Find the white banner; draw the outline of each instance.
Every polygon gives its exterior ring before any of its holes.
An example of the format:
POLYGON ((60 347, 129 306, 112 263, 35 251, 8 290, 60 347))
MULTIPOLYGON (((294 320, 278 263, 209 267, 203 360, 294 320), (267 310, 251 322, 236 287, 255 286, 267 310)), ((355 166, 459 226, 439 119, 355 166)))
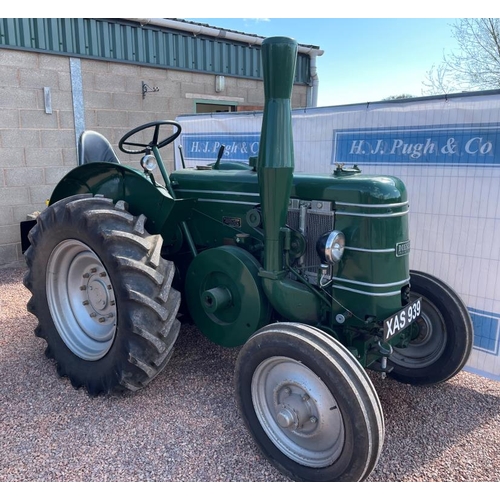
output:
MULTIPOLYGON (((500 222, 500 93, 489 92, 436 98, 293 110, 293 128, 296 172, 331 175, 337 164, 358 165, 364 173, 398 176, 406 183, 410 201, 411 268, 431 273, 445 281, 457 291, 468 306, 475 328, 474 348, 466 370, 500 381, 500 297, 500 222)), ((184 130, 176 144, 181 144, 186 168, 215 161, 220 145, 225 144, 224 160, 248 161, 249 156, 257 155, 259 142, 262 112, 246 113, 221 113, 177 117, 184 130)), ((182 168, 178 149, 176 149, 176 168, 182 168)))

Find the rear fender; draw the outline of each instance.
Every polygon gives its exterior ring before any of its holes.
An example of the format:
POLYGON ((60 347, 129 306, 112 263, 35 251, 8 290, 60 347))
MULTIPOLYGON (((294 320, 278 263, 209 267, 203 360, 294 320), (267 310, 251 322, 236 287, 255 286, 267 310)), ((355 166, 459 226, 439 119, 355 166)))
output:
POLYGON ((174 199, 163 186, 153 184, 151 180, 144 174, 130 167, 107 162, 96 162, 85 164, 70 171, 56 186, 49 201, 50 205, 64 198, 78 194, 92 193, 102 195, 115 201, 124 200, 128 205, 128 211, 134 215, 144 214, 147 218, 145 229, 152 234, 161 234, 168 244, 170 238, 175 238, 176 226, 181 222, 189 218, 192 209, 197 201, 193 199, 174 199))

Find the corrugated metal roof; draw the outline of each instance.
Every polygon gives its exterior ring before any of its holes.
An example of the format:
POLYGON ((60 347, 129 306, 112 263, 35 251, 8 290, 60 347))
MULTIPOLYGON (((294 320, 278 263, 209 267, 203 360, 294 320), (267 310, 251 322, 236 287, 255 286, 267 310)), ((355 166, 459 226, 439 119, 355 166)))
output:
MULTIPOLYGON (((125 19, 64 18, 1 18, 0 23, 0 47, 21 49, 92 58, 144 65, 150 65, 173 69, 210 73, 247 78, 262 78, 260 54, 260 46, 241 43, 237 41, 206 36, 194 36, 187 32, 151 24, 145 25, 125 19)), ((310 58, 304 54, 298 54, 295 83, 308 84, 310 77, 310 58)))

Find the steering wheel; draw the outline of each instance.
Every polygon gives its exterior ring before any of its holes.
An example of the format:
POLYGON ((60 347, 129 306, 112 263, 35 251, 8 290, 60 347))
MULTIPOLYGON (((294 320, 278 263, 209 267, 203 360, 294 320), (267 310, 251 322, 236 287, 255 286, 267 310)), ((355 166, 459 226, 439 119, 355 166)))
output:
POLYGON ((154 147, 161 148, 173 142, 181 133, 181 126, 178 122, 165 120, 160 120, 158 121, 150 122, 133 129, 124 135, 119 142, 119 148, 122 152, 130 154, 142 154, 154 147), (154 128, 153 138, 149 144, 133 142, 128 141, 129 138, 138 133, 149 128, 154 128), (175 128, 175 132, 163 140, 159 141, 159 136, 160 128, 165 125, 170 125, 175 128), (144 149, 128 149, 124 146, 132 146, 144 149))

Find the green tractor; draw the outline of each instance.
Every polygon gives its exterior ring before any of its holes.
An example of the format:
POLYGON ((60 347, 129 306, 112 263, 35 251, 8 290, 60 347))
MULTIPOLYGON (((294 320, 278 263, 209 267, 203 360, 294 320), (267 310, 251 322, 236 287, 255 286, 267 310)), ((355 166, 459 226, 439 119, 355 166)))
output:
POLYGON ((168 175, 159 152, 182 132, 179 123, 168 121, 151 122, 128 132, 118 144, 125 153, 140 154, 143 171, 119 164, 109 143, 95 131, 82 134, 79 152, 82 164, 66 175, 56 186, 49 203, 30 232, 25 285, 33 293, 27 307, 39 320, 35 333, 47 341, 46 355, 56 360, 59 376, 68 376, 75 388, 84 387, 92 395, 143 388, 167 365, 184 318, 190 318, 207 338, 224 347, 240 347, 235 373, 236 399, 246 426, 265 456, 283 473, 298 481, 361 481, 375 468, 383 445, 385 428, 382 408, 366 368, 409 384, 424 385, 444 382, 458 373, 468 360, 473 340, 472 324, 465 305, 451 288, 435 277, 409 269, 408 201, 404 183, 395 177, 363 175, 359 169, 339 167, 329 176, 295 175, 290 103, 298 44, 285 36, 266 39, 262 46, 265 100, 259 155, 247 164, 217 162, 208 168, 178 170, 168 175), (150 171, 158 166, 165 185, 160 185, 150 171))

